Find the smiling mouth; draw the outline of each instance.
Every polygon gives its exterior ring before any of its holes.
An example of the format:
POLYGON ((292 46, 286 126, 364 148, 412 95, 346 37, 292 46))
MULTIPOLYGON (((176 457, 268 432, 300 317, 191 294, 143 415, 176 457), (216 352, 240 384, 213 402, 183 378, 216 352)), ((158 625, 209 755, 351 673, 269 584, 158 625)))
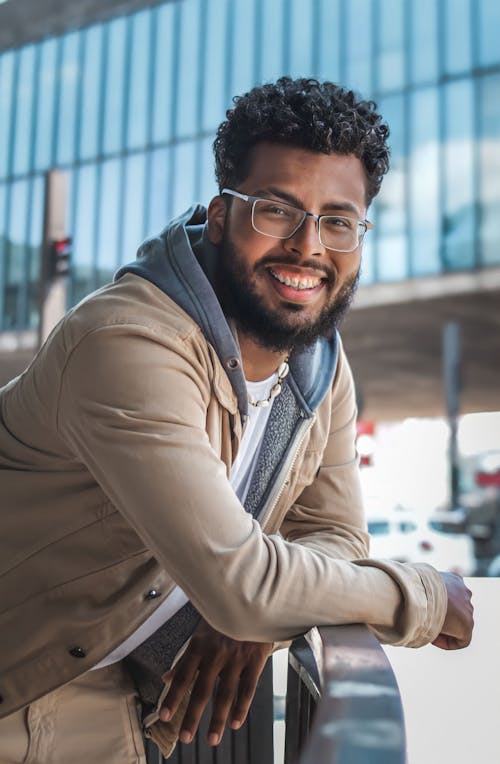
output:
POLYGON ((309 276, 301 277, 297 275, 290 276, 278 273, 272 269, 269 269, 270 274, 280 283, 295 290, 299 291, 315 289, 321 285, 324 279, 319 277, 311 277, 309 276))

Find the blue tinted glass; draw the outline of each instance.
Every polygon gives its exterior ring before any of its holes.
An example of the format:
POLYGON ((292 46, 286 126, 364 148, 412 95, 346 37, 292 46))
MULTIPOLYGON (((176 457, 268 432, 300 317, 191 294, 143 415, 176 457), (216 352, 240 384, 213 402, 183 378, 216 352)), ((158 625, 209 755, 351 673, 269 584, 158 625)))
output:
POLYGON ((444 263, 447 268, 459 268, 472 267, 474 263, 474 218, 475 214, 474 193, 474 147, 473 142, 474 120, 474 103, 472 81, 466 80, 447 84, 444 91, 445 102, 446 136, 444 147, 444 217, 443 221, 444 249, 444 263))
POLYGON ((404 4, 399 0, 380 0, 379 7, 379 17, 377 26, 379 38, 377 42, 379 47, 378 64, 378 86, 382 91, 401 87, 405 81, 404 54, 405 45, 404 36, 404 4))
POLYGON ((500 46, 499 41, 500 19, 500 5, 497 0, 480 0, 475 7, 479 17, 479 39, 478 43, 479 61, 480 65, 488 65, 495 64, 500 62, 500 46))
POLYGON ((6 328, 14 329, 20 327, 25 323, 26 287, 26 273, 29 254, 28 239, 28 215, 30 183, 28 180, 20 180, 13 183, 10 189, 11 197, 7 233, 9 244, 7 251, 5 281, 5 293, 4 314, 6 328))
POLYGON ((181 18, 178 87, 176 114, 176 133, 180 136, 192 135, 197 129, 198 85, 199 71, 198 60, 199 46, 198 42, 200 31, 200 0, 185 0, 180 4, 181 18))
POLYGON ((227 106, 225 89, 226 83, 226 34, 228 10, 227 5, 227 0, 212 0, 206 21, 204 70, 203 93, 202 126, 204 130, 212 130, 223 120, 227 106))
MULTIPOLYGON (((375 248, 373 232, 374 231, 367 233, 363 242, 360 284, 364 285, 372 284, 375 280, 375 248)), ((375 208, 370 213, 370 220, 377 226, 377 218, 375 208)))
POLYGON ((98 152, 98 137, 100 113, 101 79, 103 26, 95 26, 86 30, 84 34, 84 52, 82 82, 82 101, 80 147, 80 157, 84 159, 96 156, 98 152))
POLYGON ((124 86, 126 27, 126 20, 121 18, 111 22, 107 29, 108 36, 105 69, 105 92, 103 149, 105 153, 114 152, 122 148, 123 128, 124 86))
POLYGON ((14 134, 13 174, 19 174, 26 173, 31 167, 31 149, 34 126, 32 123, 34 92, 35 54, 35 46, 30 46, 20 50, 19 54, 19 76, 18 76, 14 134))
POLYGON ((122 223, 123 229, 123 238, 120 255, 122 262, 126 262, 134 259, 138 248, 144 238, 145 232, 145 225, 144 216, 145 204, 146 154, 139 154, 128 158, 125 162, 125 192, 122 223))
POLYGON ((400 280, 409 277, 407 237, 406 196, 406 153, 405 138, 406 134, 404 100, 402 95, 384 98, 379 103, 379 109, 390 126, 391 170, 383 181, 380 194, 377 198, 377 274, 379 280, 400 280))
POLYGON ((38 325, 39 315, 39 308, 38 304, 39 296, 38 289, 40 274, 42 240, 43 224, 44 184, 43 177, 38 176, 33 179, 31 191, 32 196, 31 200, 29 220, 28 242, 29 246, 29 265, 28 263, 29 274, 27 314, 27 326, 33 328, 38 325))
POLYGON ((500 262, 500 185, 499 181, 500 175, 500 75, 496 73, 479 79, 480 113, 480 142, 479 147, 480 169, 480 224, 481 260, 483 264, 494 264, 500 262))
POLYGON ((147 10, 135 15, 131 18, 132 30, 130 76, 128 87, 129 98, 128 102, 127 145, 130 149, 144 146, 148 139, 148 128, 150 124, 149 103, 150 81, 149 73, 150 55, 150 29, 151 11, 147 10))
POLYGON ((294 77, 312 76, 313 72, 313 60, 312 56, 313 44, 313 8, 311 3, 304 3, 303 0, 289 0, 287 11, 290 16, 290 62, 288 74, 294 77))
POLYGON ((7 252, 6 210, 7 192, 6 184, 0 182, 0 331, 4 328, 4 294, 5 275, 7 252))
POLYGON ((100 184, 100 199, 98 211, 98 228, 96 261, 98 273, 98 282, 102 283, 111 278, 120 261, 118 249, 119 245, 120 211, 122 186, 122 162, 116 158, 105 162, 101 165, 99 178, 100 184))
POLYGON ((254 43, 255 29, 254 18, 255 4, 244 0, 232 0, 232 12, 234 16, 234 24, 232 32, 232 63, 230 97, 241 94, 249 90, 254 83, 254 43))
POLYGON ((316 42, 319 46, 319 69, 318 76, 340 83, 341 77, 341 65, 340 61, 341 51, 341 42, 342 38, 339 5, 339 0, 320 0, 319 20, 320 18, 319 28, 316 32, 318 37, 316 42))
POLYGON ((172 214, 175 216, 185 211, 194 201, 196 173, 196 144, 193 140, 176 146, 174 150, 174 189, 172 214))
POLYGON ((214 157, 212 147, 212 137, 203 139, 201 147, 200 158, 201 163, 200 186, 200 200, 206 207, 214 196, 218 194, 218 189, 215 178, 214 165, 214 157))
POLYGON ((411 60, 411 81, 416 82, 425 82, 435 80, 438 74, 438 45, 437 16, 438 4, 433 0, 421 0, 409 4, 410 10, 411 49, 412 53, 411 60))
POLYGON ((372 49, 372 4, 370 0, 351 0, 346 7, 347 36, 346 43, 346 82, 349 88, 353 88, 365 95, 371 91, 372 87, 373 58, 372 49))
POLYGON ((468 70, 471 66, 472 38, 471 34, 472 30, 470 0, 445 0, 444 6, 445 20, 444 28, 445 42, 445 72, 450 73, 456 73, 468 70))
POLYGON ((439 205, 438 92, 434 88, 413 92, 410 99, 410 128, 411 144, 409 160, 410 222, 411 266, 414 275, 425 275, 440 271, 439 248, 440 219, 439 205))
POLYGON ((61 164, 73 162, 75 158, 75 122, 80 70, 79 65, 80 37, 79 33, 72 33, 62 38, 62 56, 60 76, 60 92, 57 145, 57 162, 61 164))
POLYGON ((73 271, 75 282, 75 292, 74 296, 77 301, 95 287, 94 272, 95 239, 96 177, 96 165, 81 167, 75 174, 74 202, 74 240, 73 271))
POLYGON ((261 82, 266 82, 274 80, 283 74, 283 51, 284 39, 283 20, 284 12, 288 12, 288 5, 284 7, 284 0, 276 0, 272 3, 264 2, 261 5, 260 57, 259 68, 259 78, 261 82))
POLYGON ((147 206, 146 236, 157 234, 163 229, 168 222, 170 216, 169 212, 170 170, 170 159, 171 153, 170 149, 158 149, 151 153, 149 165, 150 169, 149 174, 149 202, 147 206))
POLYGON ((40 59, 37 85, 39 94, 37 105, 35 140, 35 170, 46 170, 51 167, 53 160, 53 140, 56 79, 57 47, 58 43, 53 38, 40 44, 40 59))
POLYGON ((153 127, 152 136, 153 142, 166 141, 172 134, 173 112, 173 70, 175 50, 175 15, 178 7, 173 3, 169 3, 156 10, 155 42, 153 108, 153 127))
POLYGON ((6 177, 9 173, 9 166, 11 157, 10 148, 13 97, 14 55, 11 51, 0 56, 0 123, 1 127, 0 132, 0 177, 6 177))

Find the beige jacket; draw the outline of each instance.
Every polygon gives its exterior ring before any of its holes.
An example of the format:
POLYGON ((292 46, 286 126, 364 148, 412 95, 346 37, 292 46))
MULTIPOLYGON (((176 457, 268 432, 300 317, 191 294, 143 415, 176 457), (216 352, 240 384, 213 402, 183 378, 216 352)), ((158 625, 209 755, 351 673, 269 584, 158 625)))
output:
POLYGON ((233 390, 222 365, 196 323, 158 288, 138 276, 127 275, 89 297, 63 319, 25 373, 5 387, 0 393, 0 588, 2 648, 0 652, 0 711, 4 716, 91 668, 136 630, 178 583, 211 626, 239 640, 284 640, 315 625, 368 622, 382 640, 416 647, 433 639, 440 630, 446 612, 446 592, 440 576, 430 567, 369 560, 354 446, 355 408, 352 379, 345 357, 341 354, 334 384, 307 428, 290 469, 261 525, 243 510, 227 479, 242 433, 233 390))

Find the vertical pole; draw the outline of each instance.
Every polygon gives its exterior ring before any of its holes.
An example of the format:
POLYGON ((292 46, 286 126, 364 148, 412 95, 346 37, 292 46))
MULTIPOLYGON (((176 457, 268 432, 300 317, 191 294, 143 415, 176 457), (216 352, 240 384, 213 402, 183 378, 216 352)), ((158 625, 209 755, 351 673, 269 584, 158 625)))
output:
POLYGON ((459 475, 457 435, 461 385, 461 341, 460 328, 458 322, 447 322, 443 329, 443 367, 446 404, 450 433, 449 448, 450 482, 450 509, 458 508, 459 492, 459 475))
POLYGON ((41 346, 66 311, 68 277, 67 273, 52 273, 51 260, 54 242, 62 240, 67 237, 66 215, 68 186, 66 174, 53 170, 46 173, 45 180, 45 192, 44 213, 39 292, 39 345, 41 346))

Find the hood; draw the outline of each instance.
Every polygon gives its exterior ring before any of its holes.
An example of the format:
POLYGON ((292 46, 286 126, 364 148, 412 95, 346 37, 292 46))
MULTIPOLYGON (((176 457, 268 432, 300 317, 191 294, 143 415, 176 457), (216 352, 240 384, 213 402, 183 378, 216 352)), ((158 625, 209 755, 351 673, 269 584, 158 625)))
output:
MULTIPOLYGON (((217 248, 208 240, 205 208, 200 205, 195 205, 171 222, 158 236, 146 240, 139 249, 135 261, 120 268, 114 276, 115 281, 127 273, 132 273, 148 280, 170 297, 200 326, 207 340, 214 348, 229 378, 237 397, 240 414, 246 417, 248 409, 247 393, 238 344, 220 305, 212 285, 214 277, 217 248)), ((290 353, 290 373, 287 380, 305 416, 310 416, 321 402, 332 383, 337 363, 339 338, 336 331, 332 339, 321 338, 304 350, 290 353)))

